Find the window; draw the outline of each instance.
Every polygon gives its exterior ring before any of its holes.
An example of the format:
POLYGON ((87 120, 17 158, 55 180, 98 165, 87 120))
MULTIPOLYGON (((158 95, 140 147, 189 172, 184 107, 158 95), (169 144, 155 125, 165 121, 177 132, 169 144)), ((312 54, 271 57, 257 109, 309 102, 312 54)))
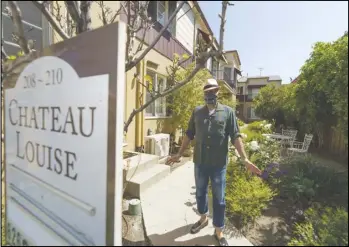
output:
MULTIPOLYGON (((177 5, 177 1, 151 1, 148 6, 149 17, 150 16, 154 20, 155 20, 163 26, 165 25, 172 14, 176 9, 177 5)), ((176 19, 174 19, 169 25, 167 29, 171 34, 175 34, 176 23, 176 19)))
POLYGON ((250 118, 253 119, 259 119, 259 117, 255 114, 255 110, 252 106, 250 109, 250 118))
POLYGON ((157 21, 163 26, 165 25, 166 19, 166 1, 157 1, 157 21))
POLYGON ((251 90, 251 87, 248 91, 248 97, 249 99, 253 99, 257 96, 259 92, 259 88, 252 88, 251 90))
POLYGON ((213 59, 211 64, 212 68, 211 72, 213 77, 215 78, 217 77, 218 63, 217 61, 213 59))
MULTIPOLYGON (((32 2, 28 1, 18 1, 17 3, 21 11, 24 31, 24 34, 27 40, 34 40, 34 50, 41 50, 52 43, 52 31, 50 26, 46 19, 42 14, 40 10, 38 10, 32 2)), ((2 39, 4 48, 8 55, 16 55, 20 51, 20 47, 17 43, 18 41, 12 36, 15 31, 14 26, 10 16, 6 9, 7 5, 6 1, 3 1, 1 10, 2 12, 1 20, 2 34, 2 39)))
POLYGON ((223 78, 226 82, 230 84, 232 79, 232 69, 228 67, 224 67, 224 74, 223 78))
POLYGON ((259 89, 258 88, 254 88, 253 90, 252 88, 252 99, 256 97, 258 95, 259 91, 259 89))
POLYGON ((238 95, 243 95, 243 87, 241 86, 239 87, 238 88, 238 95))
MULTIPOLYGON (((146 116, 151 117, 151 116, 156 117, 162 117, 166 116, 166 97, 164 97, 158 99, 146 108, 146 116)), ((147 70, 147 75, 151 77, 152 83, 153 87, 154 85, 154 90, 158 92, 163 92, 166 88, 166 77, 163 76, 158 74, 151 70, 147 70)), ((146 102, 150 100, 151 100, 151 95, 147 90, 146 97, 146 102)), ((151 83, 147 80, 146 85, 149 89, 149 85, 151 83)))

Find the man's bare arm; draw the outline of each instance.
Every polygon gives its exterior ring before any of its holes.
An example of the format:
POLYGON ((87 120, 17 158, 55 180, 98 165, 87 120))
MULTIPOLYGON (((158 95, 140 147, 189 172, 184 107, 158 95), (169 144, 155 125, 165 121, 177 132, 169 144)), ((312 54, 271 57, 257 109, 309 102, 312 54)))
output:
POLYGON ((235 139, 234 144, 235 148, 237 149, 238 153, 239 154, 241 159, 244 160, 248 159, 246 154, 242 140, 239 136, 238 138, 235 139))
POLYGON ((184 135, 182 142, 181 148, 180 149, 178 153, 178 155, 182 156, 184 152, 187 148, 189 145, 191 140, 190 139, 187 135, 184 135))

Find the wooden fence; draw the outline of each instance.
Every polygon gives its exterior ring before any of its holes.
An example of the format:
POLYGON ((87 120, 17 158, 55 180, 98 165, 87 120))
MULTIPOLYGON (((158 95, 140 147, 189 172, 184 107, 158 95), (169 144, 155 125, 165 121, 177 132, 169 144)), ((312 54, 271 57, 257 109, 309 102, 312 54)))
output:
POLYGON ((348 159, 348 146, 345 141, 344 135, 337 130, 333 129, 331 129, 328 133, 328 139, 326 138, 328 140, 327 143, 326 147, 330 153, 330 154, 338 156, 342 159, 348 159))

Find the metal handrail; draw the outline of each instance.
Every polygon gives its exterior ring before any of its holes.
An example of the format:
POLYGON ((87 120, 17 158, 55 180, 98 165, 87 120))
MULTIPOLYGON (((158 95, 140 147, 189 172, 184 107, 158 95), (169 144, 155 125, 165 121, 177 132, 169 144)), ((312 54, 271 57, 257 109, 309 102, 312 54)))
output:
POLYGON ((226 79, 230 76, 223 70, 213 70, 211 69, 210 71, 213 76, 216 80, 223 80, 227 82, 231 87, 236 88, 236 84, 234 79, 230 78, 231 79, 226 79))

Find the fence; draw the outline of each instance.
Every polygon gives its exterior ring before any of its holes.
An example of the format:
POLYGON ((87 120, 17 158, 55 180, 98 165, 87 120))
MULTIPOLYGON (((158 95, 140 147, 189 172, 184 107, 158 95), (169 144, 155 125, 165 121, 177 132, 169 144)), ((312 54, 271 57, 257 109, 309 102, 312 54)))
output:
POLYGON ((328 133, 328 141, 327 145, 325 144, 331 154, 334 155, 338 156, 343 159, 348 159, 348 146, 345 141, 344 135, 339 131, 335 129, 331 129, 328 133))

